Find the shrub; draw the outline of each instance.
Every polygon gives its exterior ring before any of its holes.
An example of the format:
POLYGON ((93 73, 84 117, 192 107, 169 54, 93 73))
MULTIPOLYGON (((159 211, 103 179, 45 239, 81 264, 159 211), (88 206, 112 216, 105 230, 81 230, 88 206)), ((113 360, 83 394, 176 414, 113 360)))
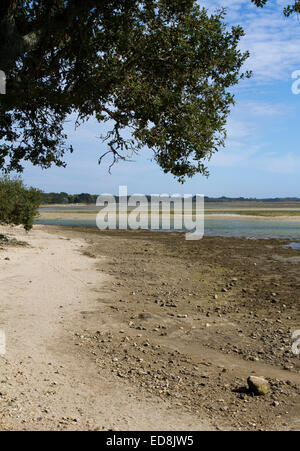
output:
POLYGON ((41 200, 42 193, 40 190, 30 187, 26 187, 20 178, 2 177, 0 180, 0 223, 18 225, 23 225, 26 231, 28 231, 32 228, 33 222, 38 210, 41 200))

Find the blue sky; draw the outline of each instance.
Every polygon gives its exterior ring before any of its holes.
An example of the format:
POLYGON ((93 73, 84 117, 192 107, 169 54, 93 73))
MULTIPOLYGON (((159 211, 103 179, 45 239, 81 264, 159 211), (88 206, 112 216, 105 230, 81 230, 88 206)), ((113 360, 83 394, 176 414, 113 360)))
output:
POLYGON ((128 193, 185 193, 192 194, 199 193, 211 196, 238 196, 257 197, 300 196, 300 151, 299 144, 300 96, 292 93, 292 73, 300 68, 300 21, 297 17, 283 18, 282 10, 288 0, 269 0, 269 5, 263 9, 258 9, 248 0, 208 0, 198 2, 211 10, 217 7, 224 6, 228 8, 226 21, 228 25, 241 24, 244 28, 246 35, 241 42, 241 49, 249 50, 251 55, 244 68, 253 70, 255 76, 250 80, 243 81, 235 90, 237 103, 233 110, 228 122, 228 136, 225 150, 221 149, 207 164, 211 174, 208 179, 197 175, 182 186, 171 175, 165 175, 151 158, 151 151, 144 151, 131 163, 119 162, 112 170, 112 174, 108 175, 108 161, 104 161, 100 167, 97 163, 98 157, 105 149, 105 145, 97 138, 103 131, 100 125, 92 121, 79 128, 75 133, 72 122, 66 125, 70 140, 76 150, 72 155, 66 157, 68 168, 54 168, 43 170, 27 165, 23 175, 26 183, 40 188, 46 191, 65 191, 72 193, 88 192, 98 194, 106 192, 117 194, 119 185, 128 185, 128 193))

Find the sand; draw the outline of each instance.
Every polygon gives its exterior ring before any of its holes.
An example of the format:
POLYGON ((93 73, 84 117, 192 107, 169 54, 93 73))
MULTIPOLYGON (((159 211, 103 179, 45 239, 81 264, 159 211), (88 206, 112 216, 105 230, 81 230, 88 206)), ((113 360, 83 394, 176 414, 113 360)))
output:
POLYGON ((146 231, 100 231, 94 228, 36 226, 28 235, 20 228, 0 228, 0 232, 18 240, 6 242, 0 239, 0 278, 1 282, 0 327, 6 334, 6 354, 0 357, 0 427, 4 430, 290 430, 300 430, 300 358, 292 353, 292 332, 300 328, 299 296, 300 292, 300 251, 282 247, 290 240, 249 240, 241 238, 207 237, 195 242, 186 241, 181 233, 153 233, 146 231), (249 375, 265 376, 272 387, 268 395, 261 397, 252 396, 246 388, 249 375))
POLYGON ((94 261, 98 270, 108 278, 98 293, 98 308, 85 312, 84 316, 88 326, 75 343, 88 353, 101 372, 109 367, 115 378, 116 386, 125 383, 138 389, 140 400, 153 396, 170 404, 173 412, 179 409, 201 419, 207 418, 211 425, 219 429, 248 430, 300 430, 300 358, 292 353, 292 333, 300 328, 299 296, 300 292, 300 251, 283 247, 291 240, 264 239, 250 240, 243 238, 206 237, 198 241, 186 241, 183 233, 154 233, 147 231, 101 231, 87 227, 52 227, 47 230, 72 238, 85 238, 87 246, 84 252, 94 261), (269 380, 271 388, 267 396, 260 397, 252 396, 247 389, 247 378, 251 375, 263 376, 269 380), (98 256, 106 258, 97 264, 98 256))
POLYGON ((175 408, 167 401, 150 394, 145 398, 134 385, 120 381, 116 386, 116 378, 109 367, 101 369, 79 342, 85 332, 98 326, 90 313, 99 309, 99 293, 107 291, 107 276, 98 270, 107 258, 100 255, 93 259, 83 253, 86 246, 85 240, 77 237, 66 237, 63 232, 49 233, 46 227, 36 226, 27 234, 19 227, 0 227, 0 233, 25 242, 29 245, 3 245, 0 251, 0 278, 1 282, 0 327, 6 336, 6 354, 0 357, 0 429, 6 430, 192 430, 215 429, 207 418, 175 408))
MULTIPOLYGON (((93 221, 96 225, 96 218, 98 211, 96 210, 87 211, 83 210, 79 211, 74 211, 66 209, 66 210, 49 211, 41 209, 37 218, 37 219, 42 220, 61 220, 84 221, 93 221)), ((236 213, 232 212, 225 213, 209 212, 209 209, 208 212, 205 216, 205 220, 210 218, 222 220, 223 219, 243 220, 272 221, 291 221, 295 222, 300 221, 300 215, 298 216, 289 215, 288 212, 284 215, 283 214, 271 216, 255 215, 255 211, 253 211, 253 215, 244 215, 240 213, 236 213)), ((148 216, 141 214, 142 217, 147 218, 148 216)), ((165 218, 168 219, 168 215, 165 215, 165 218)), ((272 210, 273 213, 276 210, 272 210)))

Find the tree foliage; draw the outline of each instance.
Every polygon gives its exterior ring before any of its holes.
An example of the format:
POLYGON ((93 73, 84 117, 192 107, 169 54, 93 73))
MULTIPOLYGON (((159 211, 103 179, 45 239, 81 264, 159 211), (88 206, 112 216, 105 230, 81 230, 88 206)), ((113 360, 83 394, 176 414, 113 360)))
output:
POLYGON ((73 194, 69 194, 65 192, 56 193, 52 192, 50 193, 42 193, 42 204, 79 204, 77 203, 86 204, 96 204, 96 202, 98 195, 88 194, 90 193, 73 194))
POLYGON ((41 200, 42 192, 34 188, 27 188, 23 183, 21 179, 17 178, 2 177, 0 180, 0 223, 18 225, 22 224, 27 231, 31 229, 41 200))
MULTIPOLYGON (((294 13, 300 13, 300 2, 299 0, 295 0, 293 4, 287 4, 287 5, 283 10, 284 15, 287 17, 294 13)), ((251 0, 255 5, 259 7, 263 7, 267 4, 269 0, 251 0)))
POLYGON ((0 6, 0 67, 7 75, 7 94, 0 97, 0 166, 7 171, 22 171, 24 159, 45 169, 52 165, 63 166, 65 152, 74 150, 68 144, 63 125, 70 114, 76 115, 76 126, 94 117, 100 123, 107 122, 110 128, 104 139, 107 147, 99 151, 99 162, 108 152, 112 157, 112 163, 128 158, 145 146, 152 150, 154 158, 166 173, 171 173, 180 180, 197 173, 208 174, 204 162, 224 145, 226 120, 234 100, 230 88, 246 75, 240 71, 248 55, 237 48, 243 33, 242 27, 227 28, 224 22, 225 11, 221 9, 211 16, 193 0, 2 0, 0 6))

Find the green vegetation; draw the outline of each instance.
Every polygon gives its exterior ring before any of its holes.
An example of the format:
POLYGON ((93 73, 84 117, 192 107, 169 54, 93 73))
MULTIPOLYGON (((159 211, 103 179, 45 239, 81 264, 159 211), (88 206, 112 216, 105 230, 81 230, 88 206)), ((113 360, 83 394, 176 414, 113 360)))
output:
POLYGON ((220 210, 214 211, 210 211, 210 214, 233 214, 251 216, 262 216, 267 217, 288 216, 300 216, 300 210, 296 211, 286 210, 264 210, 255 209, 251 210, 238 210, 240 211, 234 210, 226 210, 224 211, 220 210))
MULTIPOLYGON (((283 198, 269 198, 261 199, 237 197, 239 198, 231 198, 223 196, 222 197, 214 198, 205 196, 204 200, 206 204, 210 204, 208 208, 212 208, 221 206, 227 208, 244 206, 262 208, 264 208, 266 203, 268 208, 273 206, 277 208, 282 207, 293 207, 300 208, 300 198, 295 197, 283 198)), ((50 193, 42 193, 42 204, 95 204, 98 196, 94 194, 83 193, 79 194, 69 194, 65 192, 56 193, 52 192, 50 193)), ((147 195, 148 200, 150 201, 151 197, 147 195)), ((115 197, 118 203, 118 196, 115 197)))
POLYGON ((247 198, 241 197, 231 198, 224 196, 216 198, 210 197, 206 197, 205 195, 205 202, 226 203, 235 203, 235 204, 239 203, 244 204, 248 203, 249 205, 258 206, 262 205, 265 203, 272 203, 277 204, 281 203, 286 205, 288 202, 289 204, 298 203, 300 206, 300 198, 296 197, 276 198, 259 198, 261 199, 253 198, 247 198))
POLYGON ((65 192, 57 193, 52 192, 50 193, 43 193, 41 203, 44 204, 95 204, 98 196, 86 193, 76 194, 69 194, 65 192))
POLYGON ((0 179, 0 223, 4 224, 23 225, 26 231, 31 229, 41 201, 41 191, 34 188, 27 188, 19 178, 14 178, 4 177, 0 179))
POLYGON ((206 161, 224 145, 227 118, 234 103, 233 87, 250 74, 241 72, 249 53, 241 51, 239 44, 244 32, 240 26, 226 27, 224 8, 211 15, 194 0, 34 0, 0 0, 0 69, 6 73, 6 95, 1 95, 0 112, 0 169, 22 171, 24 159, 45 169, 53 165, 64 166, 64 153, 73 150, 67 141, 64 126, 66 120, 76 116, 76 127, 93 117, 100 124, 106 123, 109 132, 102 138, 108 146, 100 156, 99 163, 105 155, 111 156, 112 164, 120 160, 130 160, 133 154, 145 147, 152 151, 153 157, 165 173, 170 173, 181 181, 197 173, 208 175, 206 161))

